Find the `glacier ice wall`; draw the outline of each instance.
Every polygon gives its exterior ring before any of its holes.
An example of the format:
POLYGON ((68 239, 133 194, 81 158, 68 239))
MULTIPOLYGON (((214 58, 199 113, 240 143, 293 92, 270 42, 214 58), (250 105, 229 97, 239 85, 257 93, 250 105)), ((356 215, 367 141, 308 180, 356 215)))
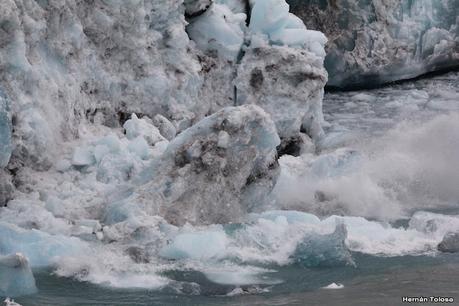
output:
POLYGON ((58 150, 58 143, 78 137, 78 127, 80 123, 102 120, 107 126, 117 126, 120 116, 126 113, 160 114, 173 119, 183 128, 189 125, 194 118, 207 112, 205 102, 197 97, 202 80, 199 75, 200 65, 195 56, 189 56, 189 40, 186 33, 182 1, 86 1, 77 3, 73 1, 51 1, 7 0, 0 3, 0 21, 2 25, 0 51, 0 84, 11 100, 11 108, 15 118, 14 149, 11 167, 32 166, 38 169, 48 169, 58 150))
POLYGON ((307 26, 325 33, 329 39, 327 55, 325 65, 330 75, 329 85, 339 87, 375 86, 387 82, 415 77, 433 71, 455 68, 459 67, 459 4, 457 0, 427 0, 405 1, 377 0, 287 0, 291 7, 292 12, 301 18, 307 26))
POLYGON ((211 4, 208 10, 197 17, 191 19, 187 30, 191 38, 204 53, 203 58, 213 58, 213 64, 210 68, 209 84, 213 83, 215 79, 221 79, 224 74, 226 78, 234 79, 234 95, 232 99, 236 105, 251 104, 259 105, 273 117, 284 146, 293 139, 298 139, 301 130, 315 140, 321 136, 322 114, 321 104, 324 86, 327 80, 327 74, 323 66, 325 54, 324 48, 327 38, 320 32, 307 29, 303 22, 289 11, 289 5, 283 0, 271 0, 267 1, 250 1, 245 12, 241 1, 222 1, 211 4), (282 113, 277 110, 282 107, 282 113))
MULTIPOLYGON (((237 105, 237 95, 233 80, 244 65, 238 65, 246 44, 251 44, 251 34, 246 24, 246 16, 251 8, 240 1, 184 1, 180 0, 114 1, 57 1, 7 0, 0 3, 0 70, 0 86, 9 98, 14 126, 12 158, 8 169, 17 169, 28 165, 38 170, 47 170, 58 156, 61 143, 79 137, 79 128, 81 124, 98 122, 111 127, 119 127, 131 112, 152 117, 160 115, 172 122, 177 132, 182 131, 206 116, 224 107, 237 105), (225 54, 215 54, 214 50, 226 50, 225 54)), ((299 19, 290 14, 284 0, 277 0, 273 2, 284 3, 279 28, 270 28, 271 43, 286 45, 299 52, 303 49, 313 54, 322 48, 312 36, 302 37, 309 33, 299 19), (293 38, 292 31, 303 35, 299 42, 283 42, 281 37, 293 38)), ((303 97, 304 103, 319 104, 321 87, 303 97)))

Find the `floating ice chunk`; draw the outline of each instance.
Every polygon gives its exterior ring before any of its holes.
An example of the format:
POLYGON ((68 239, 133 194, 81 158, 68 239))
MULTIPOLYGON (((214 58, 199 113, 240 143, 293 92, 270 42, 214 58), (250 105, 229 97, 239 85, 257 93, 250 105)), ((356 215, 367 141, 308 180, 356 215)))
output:
POLYGON ((87 166, 92 165, 96 163, 96 160, 94 156, 93 148, 88 146, 84 146, 86 147, 77 147, 74 152, 73 155, 72 160, 72 164, 76 166, 87 166))
POLYGON ((8 296, 4 301, 4 306, 22 306, 22 305, 16 302, 12 299, 11 300, 8 296))
POLYGON ((442 241, 438 244, 437 249, 442 252, 454 253, 458 253, 459 251, 459 233, 449 233, 444 236, 444 237, 442 241))
POLYGON ((79 239, 72 237, 68 237, 60 235, 50 235, 38 230, 25 230, 8 223, 0 222, 0 252, 3 254, 10 254, 19 252, 25 255, 29 260, 32 267, 41 267, 50 265, 57 259, 66 256, 74 256, 85 253, 89 253, 89 249, 86 244, 79 239))
POLYGON ((344 287, 344 285, 339 283, 332 283, 324 287, 321 288, 323 289, 343 289, 344 287))
POLYGON ((177 235, 170 244, 165 247, 160 251, 160 255, 165 258, 172 259, 189 259, 204 260, 215 259, 224 255, 228 241, 226 234, 222 231, 202 231, 204 232, 186 233, 177 235))
POLYGON ((37 290, 34 277, 29 265, 27 258, 19 253, 5 256, 0 256, 0 296, 4 296, 15 297, 35 293, 37 290))
POLYGON ((342 224, 337 224, 335 231, 331 234, 327 235, 320 235, 313 233, 308 233, 298 245, 292 257, 294 261, 302 265, 310 267, 317 266, 355 265, 350 252, 345 242, 347 235, 346 225, 342 224))
POLYGON ((235 61, 240 53, 244 40, 244 32, 246 15, 242 13, 235 14, 225 5, 218 4, 214 3, 205 13, 191 20, 187 30, 191 38, 201 50, 218 52, 218 55, 227 60, 235 61))
POLYGON ((147 117, 143 117, 140 120, 134 112, 131 116, 131 119, 126 121, 123 126, 126 132, 126 136, 129 140, 133 140, 141 136, 146 140, 149 145, 153 145, 158 142, 166 139, 160 134, 160 133, 157 127, 153 125, 152 121, 147 117))

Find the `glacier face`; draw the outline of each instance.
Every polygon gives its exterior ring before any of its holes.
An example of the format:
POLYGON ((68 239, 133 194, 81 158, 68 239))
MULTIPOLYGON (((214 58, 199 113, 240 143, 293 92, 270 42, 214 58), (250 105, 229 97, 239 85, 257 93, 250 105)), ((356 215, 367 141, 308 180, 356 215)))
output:
POLYGON ((93 2, 9 0, 0 3, 0 19, 3 24, 0 51, 0 66, 2 70, 0 84, 11 100, 11 109, 16 118, 15 127, 13 161, 11 167, 15 168, 27 165, 40 169, 47 169, 58 154, 58 144, 78 136, 78 124, 102 119, 107 126, 117 126, 119 117, 126 113, 136 112, 153 115, 160 114, 173 119, 180 125, 187 127, 196 116, 203 115, 207 110, 205 104, 198 96, 202 81, 199 75, 200 65, 194 56, 188 56, 189 40, 186 33, 182 1, 99 1, 93 2))
MULTIPOLYGON (((256 4, 251 8, 240 1, 180 1, 99 1, 89 2, 57 1, 7 0, 0 4, 0 20, 2 24, 0 51, 0 66, 2 70, 0 84, 11 101, 11 112, 14 116, 14 147, 9 169, 31 166, 38 170, 47 170, 58 156, 60 143, 79 137, 78 125, 97 122, 113 127, 119 126, 133 112, 147 115, 151 118, 161 115, 172 123, 178 133, 205 117, 224 107, 238 105, 233 81, 243 66, 237 64, 244 52, 245 45, 260 42, 260 37, 251 41, 252 34, 266 35, 267 27, 260 34, 256 26, 250 32, 246 22, 247 9, 261 15, 268 7, 256 4), (189 16, 188 27, 185 15, 189 16)), ((306 29, 299 19, 290 14, 284 0, 274 0, 272 6, 284 3, 278 30, 265 19, 258 22, 269 24, 269 43, 288 46, 299 52, 323 53, 324 38, 306 29), (294 33, 301 34, 299 40, 293 42, 294 33)), ((302 98, 304 103, 319 104, 321 87, 302 98)))
POLYGON ((325 65, 330 76, 328 85, 343 88, 349 87, 376 86, 380 84, 398 80, 412 78, 433 71, 455 68, 459 67, 459 5, 457 0, 439 1, 435 0, 399 1, 385 0, 288 0, 293 13, 300 17, 308 27, 324 32, 329 39, 327 54, 325 65))
MULTIPOLYGON (((361 172, 362 154, 347 148, 316 156, 311 139, 322 149, 333 149, 323 134, 322 97, 327 74, 323 66, 325 35, 308 29, 290 12, 283 0, 254 0, 247 2, 236 0, 186 0, 132 0, 60 1, 5 0, 0 3, 0 69, 0 85, 11 100, 14 154, 5 171, 0 172, 0 207, 0 230, 0 256, 21 252, 28 258, 32 268, 48 267, 58 276, 119 288, 148 288, 183 294, 200 294, 200 284, 178 281, 169 276, 170 271, 199 271, 212 283, 231 285, 275 284, 278 280, 269 277, 267 266, 281 266, 296 263, 304 266, 345 265, 354 263, 349 251, 389 255, 425 254, 440 242, 447 227, 427 231, 432 223, 458 228, 458 217, 443 217, 435 214, 414 216, 408 228, 394 228, 387 223, 356 217, 329 216, 344 213, 380 220, 386 216, 375 208, 400 216, 399 203, 387 204, 383 188, 394 176, 374 177, 373 169, 402 168, 390 158, 361 172), (278 161, 276 153, 280 143, 289 139, 300 139, 311 147, 300 157, 284 156, 278 161), (299 209, 327 216, 322 220, 310 213, 268 209, 299 209), (355 186, 372 187, 369 193, 354 192, 355 186), (277 180, 277 198, 271 198, 277 180)), ((399 151, 411 156, 413 151, 420 152, 415 163, 426 164, 434 152, 415 144, 403 152, 403 138, 391 153, 396 162, 399 151)), ((441 134, 434 132, 417 141, 422 145, 441 134)), ((454 131, 455 125, 440 125, 439 130, 454 131)), ((342 121, 347 122, 356 114, 344 114, 342 121)), ((446 139, 452 146, 447 150, 456 151, 454 141, 446 139)), ((454 167, 450 167, 451 178, 457 178, 454 167)), ((360 99, 350 97, 351 103, 361 103, 360 99)), ((442 142, 433 148, 445 148, 442 142)))

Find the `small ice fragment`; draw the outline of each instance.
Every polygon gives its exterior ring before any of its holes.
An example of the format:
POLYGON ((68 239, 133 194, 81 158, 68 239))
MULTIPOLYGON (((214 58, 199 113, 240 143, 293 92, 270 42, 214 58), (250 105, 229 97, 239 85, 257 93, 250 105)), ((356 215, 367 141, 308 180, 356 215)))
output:
POLYGON ((323 289, 343 289, 344 287, 344 285, 339 283, 332 283, 324 287, 321 288, 323 289))
POLYGON ((14 300, 7 297, 4 301, 4 305, 7 306, 23 306, 20 304, 15 302, 14 300))

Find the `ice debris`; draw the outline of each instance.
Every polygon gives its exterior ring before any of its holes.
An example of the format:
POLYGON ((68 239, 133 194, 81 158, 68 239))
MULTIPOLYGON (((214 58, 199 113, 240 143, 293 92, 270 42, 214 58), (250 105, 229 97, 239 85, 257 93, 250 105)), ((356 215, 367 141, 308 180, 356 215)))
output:
POLYGON ((350 252, 345 243, 347 236, 346 226, 343 224, 337 224, 335 231, 328 235, 319 236, 313 233, 306 235, 298 245, 293 255, 294 261, 299 264, 305 266, 328 266, 351 265, 355 265, 350 252))
POLYGON ((444 236, 444 237, 442 241, 438 244, 437 249, 442 252, 455 253, 459 252, 459 233, 449 233, 444 236))
POLYGON ((12 299, 8 297, 4 300, 4 306, 22 306, 22 305, 16 302, 12 299))
MULTIPOLYGON (((278 173, 276 158, 276 148, 280 142, 272 119, 260 108, 253 105, 226 108, 202 120, 173 139, 161 157, 153 161, 152 166, 142 173, 144 184, 137 188, 132 196, 125 200, 123 205, 133 205, 151 215, 160 215, 173 224, 182 224, 189 222, 196 224, 223 223, 236 221, 258 205, 263 203, 275 183, 278 173)), ((110 206, 107 213, 111 215, 110 206)))
POLYGON ((343 289, 344 287, 344 285, 339 283, 332 283, 324 287, 321 288, 324 289, 330 289, 334 290, 339 289, 343 289))

